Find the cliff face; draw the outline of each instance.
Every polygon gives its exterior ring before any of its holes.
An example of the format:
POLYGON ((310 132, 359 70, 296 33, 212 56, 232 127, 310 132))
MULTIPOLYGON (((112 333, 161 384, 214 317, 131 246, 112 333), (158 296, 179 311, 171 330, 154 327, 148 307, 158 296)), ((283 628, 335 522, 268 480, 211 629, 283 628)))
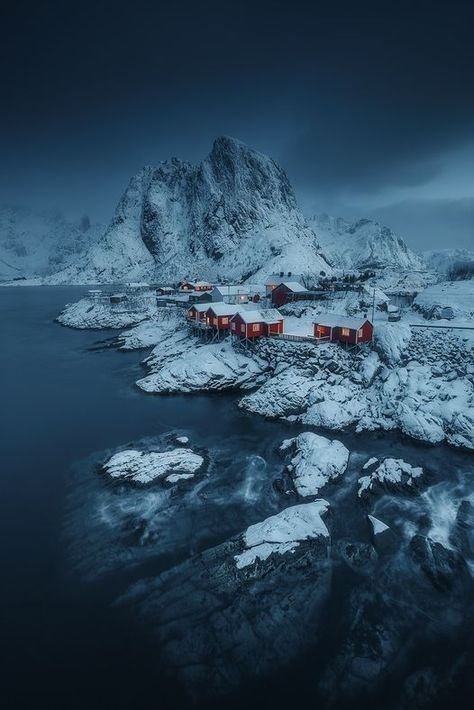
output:
POLYGON ((106 282, 139 279, 177 280, 186 276, 212 279, 262 277, 277 270, 328 272, 328 263, 320 252, 316 235, 297 208, 294 192, 285 173, 274 161, 230 137, 217 138, 208 157, 196 166, 174 158, 155 167, 146 167, 132 178, 103 237, 74 265, 55 275, 54 282, 106 282))

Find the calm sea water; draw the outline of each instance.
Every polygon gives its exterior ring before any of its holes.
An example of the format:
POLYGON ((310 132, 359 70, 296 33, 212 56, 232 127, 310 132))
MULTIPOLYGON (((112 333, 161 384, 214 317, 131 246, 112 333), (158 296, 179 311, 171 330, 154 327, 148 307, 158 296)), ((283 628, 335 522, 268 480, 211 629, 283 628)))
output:
MULTIPOLYGON (((271 483, 283 467, 275 449, 281 441, 299 430, 286 424, 266 422, 237 411, 234 395, 154 397, 144 395, 132 386, 140 374, 144 353, 122 353, 110 348, 97 348, 97 343, 113 337, 114 333, 70 330, 53 322, 63 305, 82 296, 83 288, 18 288, 0 290, 0 415, 1 419, 0 532, 1 695, 5 707, 22 708, 39 705, 51 708, 178 708, 187 706, 180 684, 166 677, 158 650, 129 607, 113 604, 134 580, 153 574, 203 548, 218 543, 277 510, 280 503, 271 483), (110 452, 129 443, 149 443, 170 432, 186 433, 199 446, 213 451, 215 475, 198 513, 192 504, 177 509, 173 530, 157 529, 153 520, 150 528, 161 544, 137 546, 130 556, 123 533, 124 512, 110 505, 110 495, 97 471, 97 464, 110 452), (112 519, 106 530, 97 524, 97 510, 107 508, 112 519)), ((382 435, 340 437, 360 461, 372 455, 400 455, 415 464, 428 465, 435 479, 470 471, 469 455, 447 449, 424 447, 382 435)), ((276 676, 264 686, 244 688, 226 703, 228 707, 259 707, 266 700, 278 708, 292 701, 307 702, 314 694, 314 673, 319 661, 307 656, 295 666, 291 684, 276 676)), ((356 537, 369 539, 363 517, 340 508, 336 491, 332 501, 334 534, 346 534, 349 526, 356 537)), ((446 517, 441 509, 431 528, 441 539, 446 517)), ((332 602, 331 613, 338 615, 339 598, 352 582, 346 579, 332 602)), ((398 514, 382 503, 386 522, 398 514)), ((380 697, 374 707, 382 707, 380 697)))

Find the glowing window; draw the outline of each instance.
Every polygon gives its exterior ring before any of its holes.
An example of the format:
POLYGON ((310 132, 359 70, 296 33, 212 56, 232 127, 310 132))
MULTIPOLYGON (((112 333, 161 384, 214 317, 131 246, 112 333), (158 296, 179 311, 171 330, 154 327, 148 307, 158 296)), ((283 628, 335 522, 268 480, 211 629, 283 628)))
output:
POLYGON ((253 324, 252 327, 253 332, 258 332, 260 327, 259 324, 253 324))
POLYGON ((341 334, 344 336, 349 336, 350 332, 350 329, 348 328, 342 328, 341 330, 341 334))
POLYGON ((358 338, 364 337, 363 336, 363 330, 362 328, 358 330, 358 338))
POLYGON ((228 317, 223 317, 222 319, 222 323, 223 325, 227 325, 229 322, 229 321, 228 317))

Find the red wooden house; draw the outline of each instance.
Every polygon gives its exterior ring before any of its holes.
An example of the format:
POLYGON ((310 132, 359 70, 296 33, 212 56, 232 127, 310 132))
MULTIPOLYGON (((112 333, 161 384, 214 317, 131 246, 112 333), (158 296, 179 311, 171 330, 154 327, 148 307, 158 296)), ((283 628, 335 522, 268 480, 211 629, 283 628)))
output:
POLYGON ((238 305, 219 302, 211 305, 206 312, 206 323, 217 330, 228 330, 230 326, 231 317, 235 316, 238 311, 238 305))
POLYGON ((231 320, 231 330, 233 334, 246 339, 279 334, 283 333, 284 325, 284 319, 277 309, 267 309, 265 310, 241 310, 234 315, 231 320))
POLYGON ((195 303, 187 309, 186 314, 187 319, 192 321, 196 320, 202 322, 206 322, 206 313, 209 308, 209 303, 195 303))
POLYGON ((307 291, 307 289, 299 283, 295 281, 285 281, 280 283, 272 289, 271 296, 272 304, 278 308, 279 307, 295 300, 303 300, 307 291))
POLYGON ((179 290, 188 292, 189 291, 200 291, 198 292, 207 291, 211 291, 213 287, 210 283, 203 281, 196 281, 192 282, 185 280, 179 285, 179 290))
POLYGON ((314 325, 314 336, 318 338, 327 338, 331 341, 354 345, 359 343, 370 342, 373 336, 373 324, 364 316, 354 317, 332 314, 320 315, 314 325))

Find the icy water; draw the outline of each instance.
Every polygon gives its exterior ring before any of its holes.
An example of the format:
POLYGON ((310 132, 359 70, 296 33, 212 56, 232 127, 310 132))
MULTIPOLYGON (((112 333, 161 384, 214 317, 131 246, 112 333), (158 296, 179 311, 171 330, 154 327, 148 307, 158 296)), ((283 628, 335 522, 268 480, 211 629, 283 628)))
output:
MULTIPOLYGON (((284 468, 277 449, 282 440, 302 429, 249 416, 237 410, 235 395, 150 397, 133 388, 145 353, 123 353, 98 345, 115 333, 72 330, 53 323, 64 304, 80 297, 85 289, 66 288, 44 289, 0 289, 1 467, 0 483, 1 569, 1 690, 4 707, 93 708, 184 708, 190 706, 180 681, 169 674, 152 630, 154 620, 123 599, 133 583, 151 578, 202 550, 218 544, 291 503, 272 485, 284 468), (151 448, 169 435, 186 434, 195 450, 205 452, 208 472, 195 484, 173 493, 156 486, 146 490, 111 487, 97 468, 113 451, 128 444, 151 448)), ((224 700, 196 699, 196 707, 286 707, 290 704, 355 708, 446 707, 446 699, 467 708, 472 685, 473 591, 469 569, 473 548, 469 530, 459 568, 446 563, 448 574, 434 585, 407 550, 410 537, 419 532, 453 550, 460 502, 474 499, 472 456, 449 448, 420 446, 394 435, 337 435, 351 451, 350 466, 343 480, 322 492, 332 507, 327 521, 334 542, 332 590, 313 642, 308 634, 305 651, 265 678, 244 682, 224 700), (423 494, 379 496, 364 505, 357 502, 354 485, 363 463, 371 456, 396 456, 429 470, 423 494), (388 666, 376 681, 378 665, 364 666, 357 696, 339 694, 353 655, 364 656, 363 643, 391 650, 388 666), (372 557, 366 513, 371 512, 393 527, 398 541, 394 551, 372 557), (349 544, 359 545, 361 562, 354 563, 349 544), (374 629, 384 628, 376 644, 369 639, 374 629), (351 636, 364 613, 369 621, 351 636)), ((190 618, 187 630, 192 634, 194 621, 190 618)), ((274 641, 284 646, 285 637, 274 641)))

